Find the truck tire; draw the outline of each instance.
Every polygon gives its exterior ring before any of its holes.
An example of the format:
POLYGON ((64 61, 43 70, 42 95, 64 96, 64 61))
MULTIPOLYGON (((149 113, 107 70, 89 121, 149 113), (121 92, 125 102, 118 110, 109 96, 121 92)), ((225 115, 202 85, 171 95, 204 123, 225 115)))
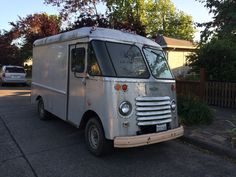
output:
POLYGON ((112 141, 105 138, 105 136, 103 128, 98 118, 94 117, 92 118, 90 118, 86 125, 85 130, 85 138, 86 144, 89 150, 93 155, 97 156, 101 156, 110 153, 112 149, 112 141))
POLYGON ((37 108, 40 119, 41 120, 47 120, 48 119, 47 114, 47 112, 44 108, 44 103, 42 98, 41 97, 38 101, 38 103, 37 108))

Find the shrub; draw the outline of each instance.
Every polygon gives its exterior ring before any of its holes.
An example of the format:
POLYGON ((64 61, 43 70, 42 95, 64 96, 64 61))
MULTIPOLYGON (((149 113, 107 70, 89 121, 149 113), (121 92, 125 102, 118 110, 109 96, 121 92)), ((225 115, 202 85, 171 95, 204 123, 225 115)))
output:
POLYGON ((178 96, 177 103, 178 109, 178 113, 181 123, 185 124, 186 125, 193 125, 206 124, 210 124, 213 120, 213 116, 212 112, 206 103, 202 101, 197 98, 189 96, 178 96))

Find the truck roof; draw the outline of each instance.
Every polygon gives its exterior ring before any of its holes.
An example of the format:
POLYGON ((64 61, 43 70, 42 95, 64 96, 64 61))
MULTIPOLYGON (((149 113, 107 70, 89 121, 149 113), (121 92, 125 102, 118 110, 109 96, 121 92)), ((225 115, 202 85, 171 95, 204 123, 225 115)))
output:
POLYGON ((157 43, 151 40, 136 34, 132 34, 127 32, 122 31, 113 29, 104 28, 96 27, 98 28, 88 27, 85 27, 63 33, 48 37, 36 40, 34 43, 34 46, 45 45, 53 43, 66 41, 87 37, 91 39, 97 39, 106 40, 106 39, 119 41, 124 42, 130 42, 143 44, 153 46, 159 47, 162 48, 157 43))

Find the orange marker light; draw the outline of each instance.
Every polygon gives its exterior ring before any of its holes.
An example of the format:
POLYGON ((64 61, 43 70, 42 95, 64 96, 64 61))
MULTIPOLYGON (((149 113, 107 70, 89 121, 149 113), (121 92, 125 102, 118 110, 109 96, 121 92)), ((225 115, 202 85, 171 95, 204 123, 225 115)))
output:
POLYGON ((119 84, 117 84, 114 86, 115 90, 119 91, 121 89, 121 85, 119 84))
POLYGON ((122 84, 122 89, 124 92, 127 91, 128 86, 125 84, 123 86, 122 84))

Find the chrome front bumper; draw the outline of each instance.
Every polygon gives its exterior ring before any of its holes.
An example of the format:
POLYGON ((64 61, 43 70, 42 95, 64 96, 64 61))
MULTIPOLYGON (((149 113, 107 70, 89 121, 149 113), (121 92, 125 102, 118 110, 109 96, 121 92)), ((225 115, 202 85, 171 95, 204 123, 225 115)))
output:
POLYGON ((153 144, 170 140, 175 139, 184 135, 184 131, 183 126, 178 127, 178 128, 170 130, 164 132, 156 133, 141 135, 134 136, 120 137, 115 137, 114 142, 114 147, 117 148, 125 148, 142 146, 146 145, 153 144))

